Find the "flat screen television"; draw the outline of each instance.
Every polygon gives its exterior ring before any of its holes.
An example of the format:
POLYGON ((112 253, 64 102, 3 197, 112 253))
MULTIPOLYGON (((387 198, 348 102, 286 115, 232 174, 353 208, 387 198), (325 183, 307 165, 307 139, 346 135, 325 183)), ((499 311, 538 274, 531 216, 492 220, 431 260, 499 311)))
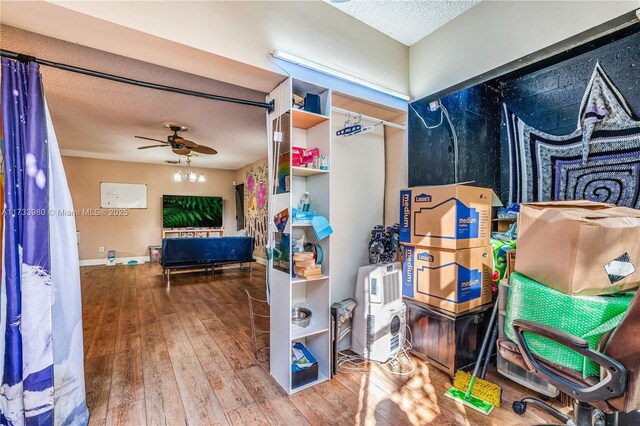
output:
POLYGON ((223 224, 223 197, 203 196, 171 195, 163 195, 163 228, 202 228, 207 227, 218 228, 222 228, 223 224))

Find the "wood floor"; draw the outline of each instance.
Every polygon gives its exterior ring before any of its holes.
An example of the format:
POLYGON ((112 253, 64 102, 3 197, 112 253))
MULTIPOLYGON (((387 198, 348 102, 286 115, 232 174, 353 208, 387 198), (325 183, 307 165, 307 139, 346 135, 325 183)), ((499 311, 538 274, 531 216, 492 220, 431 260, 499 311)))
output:
POLYGON ((464 425, 501 425, 532 424, 551 421, 533 408, 521 418, 510 410, 511 403, 525 395, 526 389, 502 379, 493 371, 486 377, 503 387, 503 405, 486 417, 442 396, 452 383, 445 374, 416 358, 417 371, 410 377, 391 376, 374 367, 370 372, 337 375, 334 379, 288 397, 268 373, 268 365, 256 362, 250 350, 250 332, 245 288, 258 297, 264 297, 264 268, 256 264, 253 270, 228 269, 213 276, 198 272, 172 275, 172 288, 168 291, 157 263, 132 266, 118 265, 113 267, 95 266, 81 268, 84 330, 86 391, 91 424, 152 425, 202 425, 221 424, 244 425, 464 425))

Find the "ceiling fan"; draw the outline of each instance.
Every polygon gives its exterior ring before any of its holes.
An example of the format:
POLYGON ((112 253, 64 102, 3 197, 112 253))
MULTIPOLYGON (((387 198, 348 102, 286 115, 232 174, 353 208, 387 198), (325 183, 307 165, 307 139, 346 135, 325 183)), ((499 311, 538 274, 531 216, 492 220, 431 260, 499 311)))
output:
POLYGON ((163 141, 158 139, 135 135, 136 138, 160 142, 160 144, 138 147, 138 149, 146 149, 158 147, 171 147, 173 152, 179 155, 189 155, 192 151, 203 154, 208 154, 212 155, 217 154, 216 150, 207 146, 200 145, 192 141, 183 138, 177 133, 188 131, 188 127, 171 123, 167 123, 162 126, 169 129, 174 132, 173 135, 167 136, 167 140, 163 141))

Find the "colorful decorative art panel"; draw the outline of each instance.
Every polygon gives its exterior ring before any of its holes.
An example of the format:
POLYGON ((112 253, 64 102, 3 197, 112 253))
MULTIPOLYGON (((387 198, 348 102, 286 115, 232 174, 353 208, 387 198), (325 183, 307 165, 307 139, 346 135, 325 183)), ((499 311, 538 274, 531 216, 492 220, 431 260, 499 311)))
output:
POLYGON ((254 252, 257 257, 266 258, 265 248, 268 234, 268 207, 267 203, 268 187, 268 172, 266 161, 263 165, 255 166, 247 173, 244 195, 245 215, 247 234, 255 238, 255 247, 254 252))

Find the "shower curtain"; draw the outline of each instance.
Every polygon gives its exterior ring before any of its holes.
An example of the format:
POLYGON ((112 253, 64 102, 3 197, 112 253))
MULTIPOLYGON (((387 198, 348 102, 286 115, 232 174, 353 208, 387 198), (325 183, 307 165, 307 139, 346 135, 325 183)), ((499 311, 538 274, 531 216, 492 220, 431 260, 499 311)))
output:
POLYGON ((79 268, 73 208, 55 134, 44 96, 38 63, 24 63, 2 58, 2 125, 5 180, 5 205, 2 268, 2 285, 0 293, 0 337, 0 423, 12 425, 65 425, 87 424, 88 418, 85 396, 79 268))

